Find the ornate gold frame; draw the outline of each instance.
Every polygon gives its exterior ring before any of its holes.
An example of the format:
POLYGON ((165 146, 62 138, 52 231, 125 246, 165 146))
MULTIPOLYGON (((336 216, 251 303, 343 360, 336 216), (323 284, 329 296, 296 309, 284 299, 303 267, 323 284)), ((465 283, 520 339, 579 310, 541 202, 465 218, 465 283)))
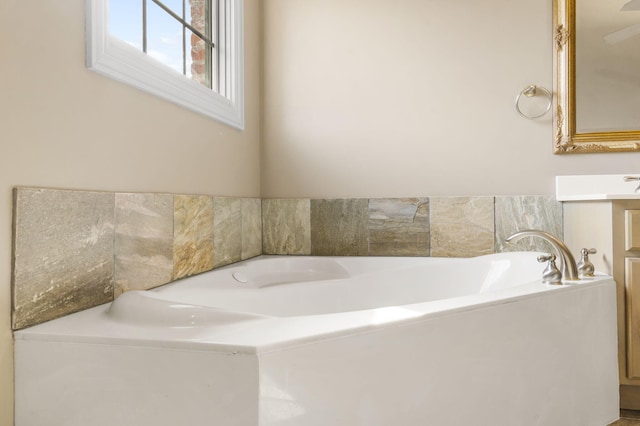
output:
POLYGON ((575 18, 576 0, 553 0, 554 62, 554 88, 555 95, 553 103, 554 154, 621 152, 640 151, 640 130, 612 132, 584 133, 576 133, 575 104, 575 36, 575 18))

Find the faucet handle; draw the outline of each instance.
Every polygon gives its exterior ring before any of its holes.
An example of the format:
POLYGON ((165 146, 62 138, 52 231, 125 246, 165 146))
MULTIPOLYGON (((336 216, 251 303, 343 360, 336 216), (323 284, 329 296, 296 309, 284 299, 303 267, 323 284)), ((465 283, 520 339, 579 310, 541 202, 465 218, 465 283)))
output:
POLYGON ((556 259, 556 255, 552 253, 548 254, 543 254, 538 256, 537 259, 538 262, 541 263, 548 261, 554 261, 554 263, 556 259))
POLYGON ((591 254, 596 254, 597 250, 594 248, 589 249, 585 248, 581 248, 581 258, 577 265, 579 277, 593 277, 595 272, 595 267, 590 261, 588 255, 591 254))
POLYGON ((551 253, 546 255, 538 255, 537 259, 539 263, 548 262, 542 274, 542 282, 548 284, 553 284, 555 285, 562 284, 562 273, 558 269, 555 263, 556 258, 555 254, 551 253))

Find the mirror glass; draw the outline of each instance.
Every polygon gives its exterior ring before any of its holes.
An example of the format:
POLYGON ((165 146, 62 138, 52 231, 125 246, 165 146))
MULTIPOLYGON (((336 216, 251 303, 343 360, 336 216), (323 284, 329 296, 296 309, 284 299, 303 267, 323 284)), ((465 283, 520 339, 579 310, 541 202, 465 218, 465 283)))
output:
POLYGON ((577 0, 576 15, 576 69, 580 72, 576 72, 576 129, 577 133, 631 130, 640 128, 640 0, 577 0))
POLYGON ((554 0, 554 88, 555 94, 554 107, 555 141, 554 149, 556 153, 580 153, 597 152, 640 151, 640 0, 554 0))

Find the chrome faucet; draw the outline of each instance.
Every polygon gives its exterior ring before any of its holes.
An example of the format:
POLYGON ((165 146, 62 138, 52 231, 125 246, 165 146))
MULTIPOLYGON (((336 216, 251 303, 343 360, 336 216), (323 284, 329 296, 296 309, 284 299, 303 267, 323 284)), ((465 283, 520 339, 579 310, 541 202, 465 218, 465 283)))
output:
POLYGON ((528 236, 541 238, 551 244, 556 251, 561 263, 562 274, 565 279, 572 280, 578 280, 579 278, 577 267, 575 259, 564 242, 555 236, 547 232, 539 230, 525 230, 514 233, 504 241, 507 243, 513 243, 524 237, 528 237, 528 236))

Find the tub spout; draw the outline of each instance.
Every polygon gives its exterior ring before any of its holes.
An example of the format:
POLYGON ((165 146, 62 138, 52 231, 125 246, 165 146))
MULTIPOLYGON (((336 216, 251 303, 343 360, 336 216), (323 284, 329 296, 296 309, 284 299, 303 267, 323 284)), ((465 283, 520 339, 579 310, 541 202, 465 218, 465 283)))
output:
POLYGON ((564 277, 569 280, 578 280, 579 278, 575 259, 564 242, 557 237, 547 232, 539 230, 524 230, 515 233, 505 240, 506 243, 513 243, 525 237, 538 237, 548 242, 554 247, 561 262, 561 269, 564 277))

